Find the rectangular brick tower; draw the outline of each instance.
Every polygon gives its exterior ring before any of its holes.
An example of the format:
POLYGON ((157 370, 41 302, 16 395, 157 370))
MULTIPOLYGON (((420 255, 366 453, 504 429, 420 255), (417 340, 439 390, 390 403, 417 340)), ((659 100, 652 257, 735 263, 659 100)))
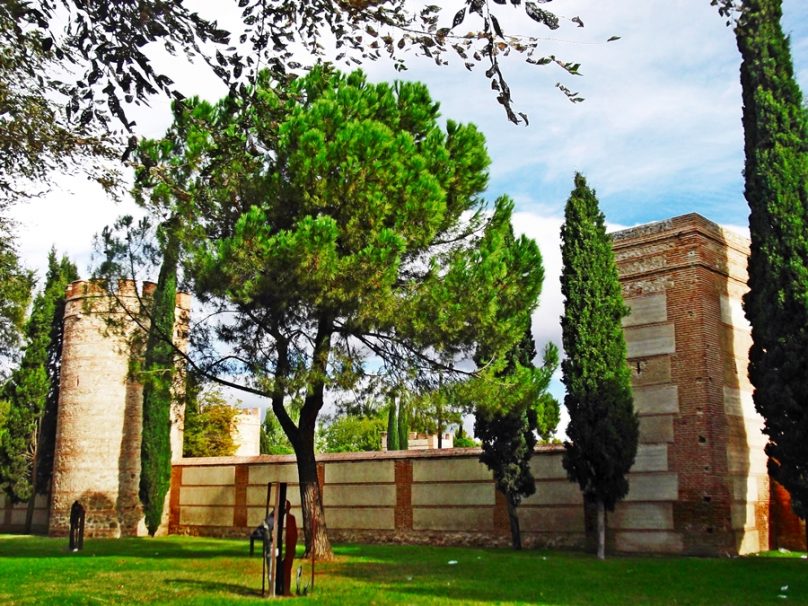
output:
POLYGON ((769 487, 761 419, 754 409, 746 365, 752 336, 742 310, 742 297, 746 289, 749 242, 694 213, 622 231, 612 234, 625 299, 632 312, 624 321, 629 363, 632 369, 635 404, 640 416, 640 446, 659 450, 659 464, 654 493, 644 505, 630 495, 616 513, 615 546, 618 550, 713 555, 749 553, 768 549, 768 503, 769 487))

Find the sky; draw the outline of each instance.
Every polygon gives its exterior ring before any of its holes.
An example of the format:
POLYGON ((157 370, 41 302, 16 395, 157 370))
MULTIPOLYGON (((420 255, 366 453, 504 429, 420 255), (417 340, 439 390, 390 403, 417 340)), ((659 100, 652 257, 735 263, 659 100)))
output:
MULTIPOLYGON (((442 68, 424 59, 412 58, 405 73, 394 72, 390 63, 370 63, 362 66, 373 81, 403 79, 425 81, 445 118, 476 124, 486 136, 492 161, 487 199, 506 194, 516 200, 515 229, 537 240, 544 259, 546 278, 541 300, 532 324, 538 345, 553 341, 560 345, 560 316, 563 310, 558 279, 560 272, 559 229, 575 171, 581 171, 596 191, 608 224, 614 229, 696 212, 724 226, 745 232, 748 212, 743 195, 743 135, 741 123, 740 58, 733 33, 708 0, 557 0, 550 6, 563 18, 557 31, 528 27, 531 23, 508 5, 500 18, 505 32, 539 35, 543 52, 581 65, 581 76, 571 76, 557 66, 529 66, 513 54, 502 62, 517 110, 529 115, 529 127, 509 124, 479 66, 469 73, 459 59, 442 68), (585 102, 571 104, 555 86, 557 81, 580 93, 585 102), (569 19, 578 15, 586 26, 580 29, 569 19), (610 36, 620 36, 620 40, 605 42, 610 36)), ((93 235, 131 209, 130 204, 113 205, 97 187, 80 176, 60 175, 49 195, 17 207, 19 248, 25 263, 43 274, 49 247, 68 254, 88 276, 93 235)), ((808 91, 808 11, 804 0, 783 0, 783 28, 791 37, 792 58, 802 91, 808 91)), ((204 66, 190 66, 156 52, 153 57, 164 65, 183 93, 217 100, 226 90, 204 66)), ((134 112, 139 135, 159 137, 171 122, 166 99, 156 99, 150 107, 134 112)), ((223 4, 200 2, 200 10, 228 27, 235 15, 210 13, 223 4)), ((444 1, 446 21, 462 3, 444 1)), ((557 380, 553 391, 562 393, 557 380)))

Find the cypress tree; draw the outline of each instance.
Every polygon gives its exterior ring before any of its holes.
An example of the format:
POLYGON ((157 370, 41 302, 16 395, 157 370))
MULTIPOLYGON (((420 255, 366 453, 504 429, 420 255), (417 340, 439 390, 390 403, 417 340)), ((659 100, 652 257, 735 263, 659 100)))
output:
POLYGON ((20 365, 2 389, 2 398, 8 402, 6 430, 0 437, 0 486, 14 502, 29 501, 25 527, 30 531, 35 493, 47 492, 52 472, 60 372, 66 285, 78 278, 77 270, 67 257, 57 260, 56 252, 52 248, 48 257, 48 270, 43 290, 35 298, 25 329, 26 346, 20 365))
POLYGON ((150 535, 154 535, 161 522, 165 497, 170 486, 171 467, 170 416, 174 370, 174 350, 169 338, 174 330, 179 243, 170 225, 165 224, 162 230, 165 240, 163 260, 152 304, 151 322, 143 362, 143 420, 141 450, 140 498, 143 505, 146 525, 150 535))
POLYGON ((409 426, 409 414, 408 409, 403 397, 399 400, 398 421, 398 447, 402 450, 408 450, 409 426))
POLYGON ((565 207, 565 222, 561 229, 563 269, 561 279, 562 294, 565 299, 565 312, 562 318, 562 335, 566 358, 562 363, 563 381, 566 387, 565 405, 570 416, 563 464, 571 481, 577 481, 587 501, 596 505, 598 514, 598 559, 605 558, 605 511, 613 511, 615 504, 628 493, 627 473, 634 462, 638 439, 638 419, 633 407, 629 370, 626 360, 626 345, 620 320, 629 312, 623 301, 614 255, 595 193, 580 174, 575 175, 575 187, 565 207))
POLYGON ((749 376, 754 388, 755 407, 765 420, 770 475, 790 492, 795 513, 804 519, 808 513, 808 383, 805 366, 808 355, 808 179, 808 120, 801 93, 794 77, 788 41, 781 28, 781 4, 779 0, 746 0, 736 29, 737 43, 742 56, 741 75, 745 140, 745 195, 750 208, 751 253, 748 264, 750 289, 744 300, 746 315, 751 324, 753 344, 750 351, 749 376))
POLYGON ((387 439, 387 450, 392 451, 399 450, 399 439, 398 426, 396 414, 396 407, 394 399, 389 405, 388 414, 387 439))

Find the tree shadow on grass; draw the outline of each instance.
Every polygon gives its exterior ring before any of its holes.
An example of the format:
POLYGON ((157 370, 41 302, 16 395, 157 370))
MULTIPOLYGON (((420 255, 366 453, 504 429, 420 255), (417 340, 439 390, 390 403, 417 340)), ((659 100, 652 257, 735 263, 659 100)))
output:
POLYGON ((199 580, 183 578, 166 579, 165 583, 170 584, 174 584, 207 593, 210 592, 224 593, 246 597, 262 597, 260 589, 231 583, 199 580))

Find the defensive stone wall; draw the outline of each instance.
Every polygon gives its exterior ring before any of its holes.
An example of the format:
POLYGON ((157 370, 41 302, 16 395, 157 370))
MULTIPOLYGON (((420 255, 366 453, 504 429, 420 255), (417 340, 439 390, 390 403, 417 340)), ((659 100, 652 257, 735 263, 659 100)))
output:
MULTIPOLYGON (((761 419, 754 409, 747 373, 747 357, 752 337, 742 309, 742 295, 746 292, 748 240, 724 230, 695 213, 615 233, 613 239, 625 299, 632 312, 624 321, 629 360, 633 373, 635 405, 640 415, 642 445, 657 450, 660 469, 668 472, 664 484, 654 485, 653 492, 668 491, 668 502, 647 508, 649 530, 630 536, 633 548, 694 554, 749 553, 769 548, 769 487, 761 419)), ((627 550, 626 536, 616 535, 616 549, 627 550)))
MULTIPOLYGON (((510 545, 510 535, 506 504, 495 489, 491 473, 478 460, 480 450, 474 449, 437 450, 331 454, 318 456, 318 474, 321 481, 326 519, 330 537, 336 541, 441 544, 510 545)), ((292 512, 302 525, 297 470, 293 455, 240 458, 185 459, 174 464, 169 532, 194 535, 246 537, 264 518, 267 482, 288 482, 292 512)), ((580 548, 585 544, 584 513, 581 496, 576 485, 569 483, 560 464, 562 448, 543 448, 531 464, 537 480, 537 493, 524 501, 519 510, 524 542, 527 546, 546 546, 580 548)))
MULTIPOLYGON (((93 537, 113 537, 145 534, 139 497, 141 426, 142 420, 142 385, 133 379, 130 372, 132 359, 141 356, 148 320, 142 312, 143 303, 150 300, 156 285, 145 282, 142 293, 138 293, 134 282, 122 282, 115 297, 111 297, 95 283, 77 280, 68 287, 65 313, 64 336, 53 479, 51 489, 48 531, 52 535, 65 535, 69 528, 69 512, 74 501, 79 501, 86 509, 86 535, 93 537)), ((177 297, 177 328, 174 341, 184 347, 191 298, 180 293, 177 297)), ((182 410, 176 406, 172 409, 172 449, 177 459, 181 456, 182 434, 182 410)))

